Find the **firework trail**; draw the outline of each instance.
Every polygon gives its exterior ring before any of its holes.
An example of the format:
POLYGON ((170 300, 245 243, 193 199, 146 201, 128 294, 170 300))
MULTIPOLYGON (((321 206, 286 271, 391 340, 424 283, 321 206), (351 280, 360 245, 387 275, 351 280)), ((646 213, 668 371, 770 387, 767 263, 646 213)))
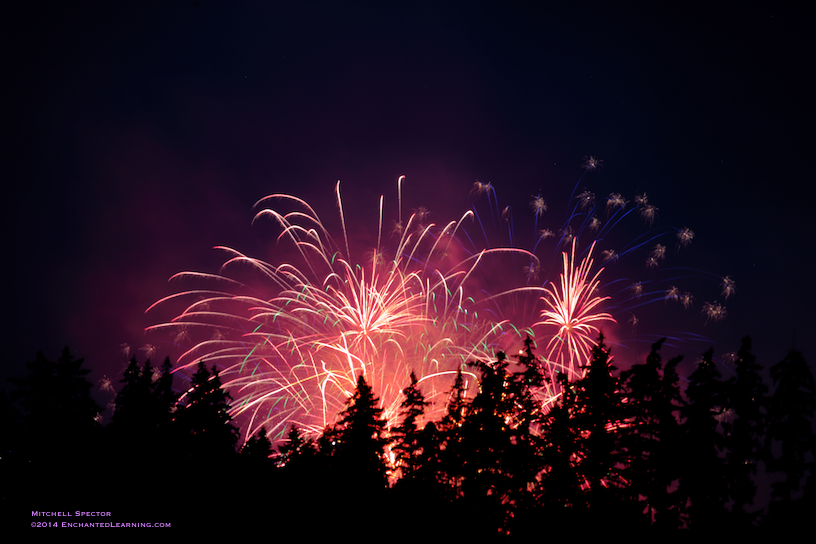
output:
MULTIPOLYGON (((279 227, 278 249, 292 258, 279 264, 271 264, 222 246, 229 257, 217 275, 192 272, 180 273, 170 279, 203 284, 208 287, 186 290, 157 301, 147 312, 181 302, 181 312, 172 321, 148 327, 147 332, 160 332, 194 344, 179 357, 178 369, 190 368, 202 361, 220 367, 224 385, 233 397, 233 415, 245 422, 248 436, 265 425, 271 437, 282 437, 292 423, 318 434, 341 411, 362 372, 381 397, 388 421, 393 423, 412 370, 420 377, 420 384, 434 411, 442 411, 456 371, 470 361, 492 359, 507 334, 516 341, 523 333, 507 321, 492 321, 483 317, 493 305, 500 304, 501 294, 474 298, 480 291, 476 277, 488 261, 514 254, 536 261, 530 251, 500 248, 470 253, 462 248, 457 234, 474 216, 470 211, 443 226, 425 225, 422 211, 415 212, 402 227, 396 250, 382 249, 382 197, 377 246, 364 264, 355 264, 347 257, 350 252, 338 182, 336 193, 343 234, 343 247, 337 245, 312 207, 302 199, 286 194, 271 195, 258 202, 255 220, 270 219, 279 227), (272 203, 295 207, 285 214, 265 205, 272 203)), ((542 293, 541 288, 521 286, 512 291, 537 299, 542 293)))
POLYGON ((572 239, 571 254, 563 253, 563 270, 561 274, 560 288, 551 284, 546 286, 544 301, 547 307, 540 313, 543 320, 535 325, 552 326, 557 327, 557 333, 553 335, 546 348, 547 354, 546 359, 551 369, 565 373, 571 381, 580 378, 582 374, 582 368, 586 363, 600 331, 595 323, 608 322, 615 322, 611 314, 598 311, 598 306, 610 297, 596 296, 602 267, 590 278, 590 273, 593 263, 591 256, 595 243, 593 242, 586 256, 579 264, 575 261, 576 239, 572 239))
MULTIPOLYGON (((530 244, 537 259, 523 264, 521 268, 528 284, 542 287, 545 292, 537 322, 531 326, 541 345, 549 370, 565 372, 572 379, 580 378, 584 364, 601 328, 617 323, 612 315, 626 315, 628 319, 613 327, 614 336, 622 341, 626 337, 625 349, 636 343, 648 345, 663 337, 667 337, 667 344, 685 347, 707 339, 699 335, 683 331, 662 331, 658 334, 638 333, 638 327, 646 307, 660 302, 660 312, 665 314, 672 305, 689 311, 695 307, 695 295, 679 288, 680 283, 697 283, 701 280, 719 285, 721 301, 706 302, 702 307, 703 327, 726 318, 725 301, 736 292, 735 282, 731 276, 722 277, 703 270, 665 265, 692 244, 696 234, 686 226, 680 228, 658 224, 658 208, 645 193, 635 194, 631 199, 613 191, 604 198, 596 198, 595 193, 585 187, 579 190, 587 175, 603 166, 603 161, 594 157, 585 157, 583 174, 574 185, 562 221, 554 223, 542 190, 532 196, 529 205, 534 236, 530 244), (594 270, 593 252, 598 256, 599 264, 608 270, 594 270), (621 245, 614 240, 629 240, 621 245)), ((488 184, 476 184, 470 196, 488 195, 489 218, 497 218, 499 207, 495 186, 488 184)), ((494 233, 502 233, 503 226, 494 220, 494 233)), ((484 233, 484 244, 489 248, 491 236, 484 233)), ((514 322, 528 324, 528 319, 513 317, 514 322)), ((503 235, 504 243, 514 244, 514 240, 503 235)), ((473 210, 479 223, 478 205, 473 210)), ((558 392, 548 391, 545 400, 558 392)))
MULTIPOLYGON (((283 438, 292 423, 317 435, 335 420, 362 372, 380 396, 388 423, 394 424, 404 389, 413 370, 431 407, 426 419, 433 420, 443 412, 456 371, 472 360, 494 360, 496 352, 519 346, 526 334, 546 343, 543 359, 550 376, 562 371, 572 380, 580 378, 601 325, 615 322, 606 305, 631 314, 632 328, 638 321, 632 310, 654 301, 677 302, 687 309, 693 305, 693 296, 672 285, 660 287, 650 281, 627 284, 625 278, 601 285, 602 268, 593 271, 595 246, 605 247, 610 233, 628 217, 641 220, 648 230, 621 248, 602 250, 602 264, 610 265, 633 255, 643 255, 646 271, 660 269, 666 254, 665 238, 676 238, 678 251, 688 246, 695 234, 688 228, 652 227, 658 212, 643 193, 630 201, 617 192, 598 200, 590 190, 576 191, 584 176, 575 185, 564 222, 556 229, 539 229, 549 208, 540 192, 530 201, 536 238, 532 251, 493 244, 475 205, 458 219, 439 226, 428 222, 428 211, 419 207, 403 224, 402 177, 397 181, 398 215, 391 233, 397 238, 396 248, 383 247, 383 197, 379 202, 377 244, 361 262, 352 259, 339 182, 334 190, 343 239, 338 245, 315 211, 305 200, 286 194, 274 194, 257 201, 254 221, 269 220, 278 228, 276 256, 287 256, 273 264, 225 247, 216 247, 229 255, 218 274, 183 272, 171 278, 191 286, 156 302, 147 312, 160 312, 175 307, 174 319, 147 328, 147 333, 161 333, 184 352, 178 357, 177 370, 190 369, 202 361, 219 367, 224 384, 233 398, 232 415, 240 420, 247 438, 264 426, 272 439, 283 438), (523 261, 514 275, 507 270, 523 261)), ((500 210, 494 186, 476 181, 470 195, 476 200, 487 198, 490 221, 514 243, 511 207, 500 210)), ((712 302, 702 310, 712 323, 726 316, 724 305, 712 302)), ((554 378, 539 394, 545 407, 558 397, 554 378)), ((720 284, 725 298, 735 292, 735 282, 728 276, 720 284)), ((584 165, 585 175, 603 164, 592 156, 584 165)))

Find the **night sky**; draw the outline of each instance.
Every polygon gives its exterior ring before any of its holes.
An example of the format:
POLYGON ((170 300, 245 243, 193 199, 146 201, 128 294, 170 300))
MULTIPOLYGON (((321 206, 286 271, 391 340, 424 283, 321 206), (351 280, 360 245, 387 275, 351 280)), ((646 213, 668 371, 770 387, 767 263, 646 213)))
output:
MULTIPOLYGON (((439 222, 457 218, 475 202, 468 193, 476 180, 494 185, 501 206, 510 205, 518 222, 518 245, 531 249, 530 196, 542 192, 555 216, 563 216, 586 155, 603 159, 603 169, 588 173, 580 184, 603 198, 614 190, 630 199, 643 191, 660 210, 656 223, 691 228, 697 236, 677 265, 734 278, 738 293, 726 301, 727 319, 707 325, 699 309, 720 292, 715 282, 687 314, 664 320, 660 303, 641 338, 626 328, 630 315, 619 315, 618 341, 638 340, 612 353, 646 352, 645 335, 680 330, 707 339, 667 353, 684 353, 689 361, 712 345, 717 356, 738 349, 741 336, 751 334, 759 362, 768 368, 795 344, 814 366, 812 258, 814 42, 803 11, 769 3, 728 10, 677 3, 637 9, 588 4, 542 8, 541 3, 459 4, 344 5, 302 2, 204 2, 35 2, 4 17, 3 218, 5 296, 3 378, 20 374, 39 349, 55 359, 65 344, 93 370, 90 378, 119 377, 125 361, 120 344, 144 345, 143 328, 154 323, 144 309, 174 290, 167 278, 182 270, 217 272, 223 258, 212 246, 226 245, 265 259, 273 246, 265 227, 251 224, 253 203, 271 193, 291 193, 314 203, 320 215, 336 220, 333 187, 340 179, 349 222, 361 249, 376 230, 378 197, 385 194, 387 214, 396 212, 396 179, 406 174, 404 210, 425 205, 439 222)), ((608 281, 623 273, 610 267, 608 281)))

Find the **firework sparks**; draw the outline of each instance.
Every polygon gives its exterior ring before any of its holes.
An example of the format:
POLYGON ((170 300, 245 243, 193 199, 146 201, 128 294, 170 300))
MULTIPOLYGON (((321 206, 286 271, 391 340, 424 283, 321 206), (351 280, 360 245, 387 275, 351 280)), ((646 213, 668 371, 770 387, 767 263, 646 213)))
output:
POLYGON ((658 208, 653 205, 649 204, 645 204, 641 210, 641 216, 645 221, 648 226, 652 226, 657 215, 658 208))
POLYGON ((536 216, 541 216, 548 208, 546 202, 540 194, 534 196, 532 202, 531 200, 530 205, 534 212, 536 216))
POLYGON ((736 292, 736 288, 735 281, 729 276, 725 276, 722 280, 722 296, 726 299, 732 295, 736 292))
POLYGON ((99 379, 100 391, 108 392, 114 395, 116 392, 112 384, 112 380, 105 375, 99 379))
POLYGON ((587 156, 589 157, 584 157, 584 161, 582 167, 586 170, 595 170, 603 166, 603 159, 598 159, 593 156, 587 156))
MULTIPOLYGON (((456 371, 475 359, 487 360, 519 343, 526 334, 545 339, 545 363, 551 375, 558 370, 573 379, 580 377, 602 323, 616 320, 601 308, 610 296, 602 296, 599 280, 603 268, 592 273, 594 247, 632 211, 646 220, 651 230, 617 252, 610 248, 602 251, 602 263, 616 263, 635 251, 644 256, 652 275, 666 258, 666 246, 655 241, 668 233, 676 234, 679 246, 686 247, 695 235, 689 228, 651 227, 658 209, 648 203, 645 193, 635 196, 634 207, 618 192, 595 204, 594 194, 585 188, 564 224, 538 229, 547 205, 539 193, 530 203, 534 220, 534 251, 491 246, 476 207, 449 223, 435 226, 426 208, 420 207, 402 221, 402 175, 397 182, 399 212, 392 231, 397 247, 383 248, 383 200, 381 196, 376 248, 366 251, 361 265, 353 262, 338 183, 335 191, 343 237, 338 245, 313 208, 305 200, 286 194, 270 195, 257 202, 255 220, 270 219, 278 228, 275 265, 225 247, 216 247, 229 255, 218 275, 187 271, 170 279, 198 285, 159 300, 148 312, 179 304, 174 319, 147 328, 183 349, 176 370, 195 367, 202 360, 218 366, 225 385, 233 397, 232 415, 240 418, 247 438, 264 426, 273 439, 284 437, 291 423, 318 435, 341 411, 361 372, 379 394, 386 418, 393 425, 402 399, 401 392, 413 371, 432 406, 428 418, 441 414, 456 371), (561 278, 546 279, 545 271, 535 251, 555 238, 552 260, 561 252, 561 278), (468 228, 472 223, 485 234, 485 250, 475 244, 468 228), (505 285, 495 280, 508 277, 506 264, 518 257, 522 259, 505 285), (588 233, 594 239, 583 256, 575 254, 588 233), (609 218, 604 226, 595 214, 605 207, 609 218)), ((631 309, 657 300, 678 301, 688 310, 694 297, 673 285, 648 292, 657 282, 630 282, 613 296, 622 298, 614 312, 629 311, 633 330, 638 322, 631 309)), ((500 215, 494 186, 476 181, 470 196, 486 199, 495 225, 509 230, 512 246, 513 218, 508 205, 500 215)), ((706 322, 725 318, 725 309, 718 304, 705 305, 706 322)), ((557 395, 555 380, 540 392, 545 405, 557 395)), ((727 298, 735 289, 728 275, 722 281, 722 294, 727 298)), ((150 357, 159 349, 150 343, 142 350, 150 357)))
POLYGON ((710 321, 716 322, 720 321, 726 317, 726 311, 725 307, 720 304, 715 302, 716 303, 705 303, 703 307, 702 313, 706 316, 706 325, 710 319, 710 321))
POLYGON ((679 248, 680 247, 686 248, 691 242, 695 238, 695 233, 687 227, 683 227, 677 234, 679 248))
POLYGON ((601 269, 590 278, 590 270, 593 264, 592 253, 595 244, 593 243, 586 256, 577 264, 575 255, 576 245, 573 239, 571 253, 563 252, 563 271, 560 277, 560 288, 551 286, 545 288, 546 294, 543 300, 547 308, 540 313, 543 320, 536 325, 557 326, 557 332, 547 345, 547 362, 568 375, 571 380, 581 376, 581 365, 586 362, 599 332, 597 323, 615 321, 610 314, 597 311, 597 307, 608 298, 596 295, 601 269))
POLYGON ((607 213, 609 213, 626 206, 627 201, 621 194, 617 193, 611 193, 607 198, 607 213))
POLYGON ((595 204, 595 194, 585 189, 585 190, 576 197, 581 208, 583 210, 591 209, 595 204))
MULTIPOLYGON (((402 390, 413 370, 435 410, 444 410, 444 399, 457 370, 470 360, 492 358, 503 335, 519 338, 522 333, 506 321, 491 321, 479 316, 502 295, 494 294, 479 301, 472 294, 480 291, 470 286, 477 270, 494 256, 522 255, 529 264, 528 274, 541 269, 537 258, 528 251, 505 248, 466 252, 455 235, 472 216, 472 211, 440 228, 429 222, 425 208, 418 208, 407 221, 395 251, 377 247, 363 265, 353 264, 346 256, 350 253, 338 185, 337 196, 344 240, 342 252, 310 205, 295 196, 276 194, 261 200, 257 206, 279 201, 296 209, 287 213, 264 207, 254 219, 271 218, 281 229, 277 242, 290 248, 292 260, 274 265, 222 246, 229 256, 218 275, 191 272, 175 275, 173 280, 214 283, 216 288, 186 290, 160 300, 147 311, 192 298, 174 320, 147 328, 149 332, 164 332, 177 343, 193 344, 178 360, 179 368, 193 368, 201 359, 219 366, 224 384, 233 397, 233 416, 244 418, 248 436, 265 425, 271 436, 282 437, 291 423, 318 434, 341 411, 361 372, 379 393, 387 419, 393 424, 398 412, 402 390), (249 272, 262 277, 261 287, 236 279, 249 272), (468 255, 460 262, 450 255, 468 255)), ((521 292, 542 293, 541 287, 520 287, 521 292)))

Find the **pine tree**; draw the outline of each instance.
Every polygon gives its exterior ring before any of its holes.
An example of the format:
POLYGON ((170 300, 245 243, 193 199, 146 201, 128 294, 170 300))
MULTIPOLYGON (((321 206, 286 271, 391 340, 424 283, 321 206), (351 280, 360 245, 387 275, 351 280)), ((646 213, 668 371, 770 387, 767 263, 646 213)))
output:
POLYGON ((769 471, 784 474, 784 479, 773 484, 772 505, 777 517, 781 516, 784 510, 791 508, 795 498, 802 490, 806 479, 814 477, 814 443, 813 420, 816 409, 816 386, 813 375, 802 354, 795 350, 791 350, 784 359, 771 367, 770 372, 775 388, 770 400, 767 437, 771 453, 768 465, 769 471))
POLYGON ((27 363, 28 375, 24 378, 11 378, 17 388, 12 397, 19 401, 23 409, 23 421, 28 458, 35 461, 52 461, 56 458, 63 460, 80 461, 93 451, 101 437, 101 427, 97 419, 101 409, 90 396, 91 384, 86 378, 90 370, 82 368, 83 359, 74 359, 66 346, 56 363, 47 359, 41 351, 37 353, 35 361, 27 363))
POLYGON ((128 449, 134 445, 141 445, 150 440, 148 436, 148 429, 153 423, 152 418, 154 411, 151 405, 152 397, 151 376, 152 370, 148 359, 143 371, 134 356, 129 363, 120 382, 122 386, 117 393, 115 401, 115 406, 110 429, 118 438, 128 439, 128 449))
POLYGON ((508 534, 529 523, 530 513, 537 503, 539 479, 544 467, 540 453, 540 438, 532 431, 541 421, 542 409, 533 392, 544 384, 542 366, 532 353, 532 340, 528 337, 513 372, 504 354, 500 352, 493 363, 475 362, 469 365, 481 373, 479 392, 470 404, 462 428, 463 471, 462 494, 463 505, 472 513, 481 517, 485 525, 489 523, 502 533, 508 534))
POLYGON ((448 501, 452 501, 460 496, 463 473, 463 468, 465 464, 463 443, 463 424, 468 413, 470 401, 466 398, 466 387, 463 372, 459 367, 453 386, 448 394, 448 401, 444 415, 437 429, 439 434, 438 480, 443 483, 444 493, 448 501))
POLYGON ((398 478, 393 483, 389 498, 396 511, 414 511, 419 507, 428 511, 440 512, 449 506, 449 494, 450 488, 446 488, 441 453, 442 436, 434 422, 427 422, 420 428, 425 409, 429 404, 418 387, 416 376, 412 371, 409 385, 402 391, 405 396, 400 408, 401 424, 391 429, 391 433, 394 440, 392 447, 398 478))
POLYGON ((676 367, 683 357, 672 359, 663 369, 659 352, 665 340, 661 339, 653 345, 645 363, 635 365, 621 374, 627 400, 625 405, 627 424, 623 429, 621 442, 626 458, 624 477, 629 483, 629 501, 638 502, 648 524, 666 530, 679 529, 679 514, 682 502, 677 491, 670 491, 673 482, 679 478, 678 466, 681 460, 678 454, 679 423, 675 414, 682 407, 676 367))
POLYGON ((665 530, 674 530, 684 526, 682 518, 687 497, 677 489, 669 489, 683 476, 680 468, 683 464, 682 445, 683 436, 680 418, 684 404, 682 398, 677 367, 684 357, 678 356, 669 360, 663 368, 660 393, 660 401, 655 408, 659 421, 658 429, 660 440, 654 462, 656 475, 667 486, 654 496, 653 503, 657 511, 655 518, 655 527, 665 530))
POLYGON ((448 402, 445 413, 441 422, 443 428, 447 428, 460 427, 466 415, 469 402, 466 397, 466 388, 463 373, 461 368, 459 368, 453 385, 448 395, 448 402))
POLYGON ((121 381, 122 385, 115 398, 115 408, 108 432, 119 451, 117 455, 137 459, 150 455, 156 455, 170 447, 170 427, 178 396, 172 390, 172 368, 169 358, 165 359, 161 372, 153 368, 148 359, 142 368, 134 357, 128 365, 121 381))
POLYGON ((684 408, 684 469, 680 483, 681 491, 691 500, 687 521, 689 528, 706 530, 719 526, 727 515, 726 505, 729 501, 728 478, 725 460, 721 455, 725 448, 725 442, 719 423, 727 409, 728 404, 722 379, 713 358, 713 348, 704 353, 695 371, 691 374, 686 392, 688 401, 684 408))
POLYGON ((257 434, 249 438, 241 449, 241 455, 252 463, 262 466, 266 463, 270 462, 270 458, 272 455, 272 446, 265 427, 261 427, 257 434))
POLYGON ((288 433, 286 440, 278 446, 278 454, 276 458, 276 463, 278 467, 293 471, 298 470, 301 465, 308 464, 314 457, 316 453, 315 445, 296 425, 292 425, 288 433))
POLYGON ((386 462, 385 449, 390 441, 386 434, 386 421, 382 418, 383 411, 379 404, 379 400, 375 395, 362 374, 360 374, 354 394, 349 398, 335 428, 336 433, 332 463, 335 473, 351 477, 353 481, 349 483, 355 488, 363 492, 375 493, 388 488, 388 466, 386 462))
POLYGON ((542 491, 541 482, 545 469, 543 452, 546 445, 540 433, 544 418, 544 410, 538 395, 539 391, 548 385, 543 363, 533 354, 534 342, 528 335, 525 340, 525 348, 515 357, 518 362, 518 371, 512 373, 509 385, 510 398, 513 404, 512 415, 509 420, 511 429, 511 446, 508 453, 507 464, 510 468, 509 495, 512 505, 511 518, 506 525, 509 532, 513 533, 534 531, 533 526, 537 524, 542 491))
POLYGON ((726 382, 731 417, 726 419, 722 423, 729 438, 726 458, 729 466, 730 494, 733 499, 732 512, 737 523, 748 525, 755 521, 756 515, 746 512, 746 508, 751 506, 757 491, 755 480, 758 464, 764 457, 763 441, 768 402, 767 387, 760 374, 761 367, 755 363, 755 357, 751 351, 751 337, 744 337, 735 361, 735 375, 726 382))
MULTIPOLYGON (((292 425, 289 429, 286 439, 278 443, 278 452, 274 459, 276 467, 274 474, 274 483, 275 495, 272 502, 278 504, 274 511, 291 526, 309 526, 314 524, 313 511, 329 511, 346 513, 345 508, 348 502, 348 496, 343 496, 338 506, 337 501, 338 486, 343 494, 350 488, 345 487, 346 482, 336 474, 330 464, 331 458, 329 451, 318 452, 315 442, 299 427, 292 425)), ((324 528, 328 533, 333 525, 324 528)), ((271 507, 267 502, 266 507, 271 507)))
POLYGON ((175 424, 181 443, 183 454, 194 461, 210 463, 222 462, 235 455, 239 434, 229 414, 230 395, 222 388, 218 371, 214 367, 211 373, 201 361, 192 379, 191 389, 187 393, 186 401, 183 407, 176 411, 175 424))
POLYGON ((174 415, 177 408, 178 396, 173 388, 173 380, 172 365, 168 356, 163 362, 158 379, 154 382, 152 390, 153 401, 152 406, 155 413, 154 418, 157 428, 157 437, 160 449, 163 449, 170 444, 171 436, 171 428, 174 415))
POLYGON ((394 440, 392 450, 395 455, 395 464, 399 469, 401 479, 412 479, 419 468, 423 451, 422 435, 418 420, 423 416, 425 408, 429 405, 418 387, 416 374, 412 371, 410 375, 410 383, 402 392, 405 397, 400 406, 400 413, 401 423, 392 429, 391 433, 394 440))
POLYGON ((483 527, 502 532, 511 510, 511 499, 510 495, 512 471, 509 461, 513 433, 509 421, 513 414, 513 402, 508 390, 510 379, 507 369, 508 363, 504 353, 498 352, 496 362, 487 363, 478 360, 468 364, 480 372, 479 391, 471 402, 461 430, 464 463, 462 467, 460 506, 470 514, 479 518, 483 527))
POLYGON ((622 494, 619 489, 624 485, 619 471, 624 458, 620 450, 618 431, 625 419, 622 403, 621 387, 618 379, 613 374, 610 354, 604 343, 604 337, 600 335, 598 343, 593 349, 586 375, 575 384, 575 423, 581 438, 579 444, 581 461, 578 465, 579 472, 586 480, 588 486, 586 497, 592 519, 603 523, 617 516, 622 494))
POLYGON ((18 460, 25 460, 4 484, 19 500, 27 494, 36 494, 29 501, 48 499, 53 504, 67 500, 86 501, 100 491, 88 483, 88 475, 100 466, 104 456, 101 450, 102 428, 97 418, 101 409, 90 396, 92 385, 86 378, 89 370, 82 368, 83 360, 74 358, 66 346, 56 363, 49 360, 39 351, 34 362, 27 363, 28 375, 23 378, 15 378, 11 380, 18 388, 12 392, 12 398, 19 402, 21 408, 22 438, 18 460), (42 495, 42 490, 48 490, 47 497, 42 495))
POLYGON ((545 467, 541 485, 543 492, 541 500, 543 515, 553 515, 551 522, 570 524, 574 520, 584 519, 587 504, 581 486, 584 481, 577 469, 581 437, 574 420, 576 410, 574 385, 569 383, 567 375, 559 372, 554 383, 561 392, 559 399, 543 419, 542 426, 543 447, 542 454, 542 461, 545 467))

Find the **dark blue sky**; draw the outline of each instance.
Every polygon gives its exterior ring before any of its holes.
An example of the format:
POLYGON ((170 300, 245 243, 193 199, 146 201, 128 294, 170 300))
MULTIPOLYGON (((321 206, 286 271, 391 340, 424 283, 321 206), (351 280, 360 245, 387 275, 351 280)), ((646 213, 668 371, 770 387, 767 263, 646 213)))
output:
POLYGON ((222 258, 211 247, 224 244, 261 256, 269 244, 262 227, 250 225, 253 204, 268 193, 293 193, 317 204, 322 215, 333 216, 332 189, 340 178, 347 210, 361 239, 375 227, 378 195, 394 205, 397 176, 406 174, 406 208, 426 205, 441 221, 457 217, 473 203, 467 196, 475 180, 493 183, 501 205, 511 205, 521 233, 531 194, 542 193, 556 214, 564 214, 585 155, 603 158, 604 167, 581 181, 601 199, 614 190, 631 199, 644 191, 659 209, 658 223, 694 229, 696 238, 680 265, 735 279, 738 293, 727 301, 728 318, 704 326, 701 303, 717 298, 716 284, 698 299, 694 314, 672 321, 654 313, 651 334, 678 330, 706 337, 705 345, 686 346, 689 361, 710 344, 718 355, 738 349, 740 337, 750 333, 763 366, 781 360, 794 340, 813 366, 810 216, 813 200, 813 38, 802 11, 769 3, 731 10, 668 3, 640 10, 587 3, 564 8, 517 2, 478 8, 466 3, 338 6, 334 3, 203 2, 129 2, 39 3, 19 9, 4 24, 3 178, 6 297, 4 377, 17 373, 41 349, 54 358, 66 344, 94 370, 91 379, 117 374, 123 364, 119 344, 141 345, 147 306, 172 291, 166 279, 183 269, 216 272, 222 258))

